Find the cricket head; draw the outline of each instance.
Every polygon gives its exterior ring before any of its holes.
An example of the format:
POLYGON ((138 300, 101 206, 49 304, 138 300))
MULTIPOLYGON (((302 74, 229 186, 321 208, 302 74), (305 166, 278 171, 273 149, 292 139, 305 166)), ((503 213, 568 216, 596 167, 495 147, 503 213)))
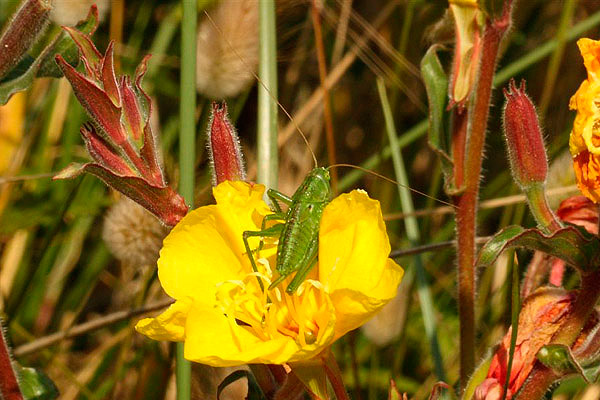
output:
POLYGON ((313 196, 318 197, 313 200, 318 201, 322 201, 326 202, 330 201, 332 196, 332 192, 331 188, 330 181, 331 180, 329 170, 321 167, 318 167, 313 169, 310 173, 308 178, 311 182, 313 196))

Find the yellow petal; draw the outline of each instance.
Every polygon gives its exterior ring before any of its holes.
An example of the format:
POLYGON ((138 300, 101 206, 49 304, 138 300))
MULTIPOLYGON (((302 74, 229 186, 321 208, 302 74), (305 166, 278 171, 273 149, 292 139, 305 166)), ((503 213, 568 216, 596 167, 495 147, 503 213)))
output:
POLYGON ((187 214, 165 238, 158 262, 158 272, 161 283, 167 294, 176 299, 190 297, 198 301, 203 301, 208 304, 214 302, 216 286, 220 282, 237 279, 252 270, 242 240, 242 235, 244 230, 256 230, 260 228, 261 215, 269 212, 268 207, 262 200, 265 186, 259 185, 252 186, 243 182, 226 182, 221 184, 213 190, 218 204, 201 207, 187 214))
POLYGON ((387 257, 390 251, 389 241, 378 201, 370 199, 364 191, 354 191, 348 194, 344 194, 333 200, 325 209, 321 221, 319 259, 319 280, 324 284, 331 296, 336 312, 336 338, 361 325, 396 295, 397 288, 403 276, 403 269, 387 257))
POLYGON ((600 41, 596 41, 588 38, 583 38, 578 40, 577 44, 584 60, 584 64, 587 70, 588 74, 588 79, 593 80, 600 78, 600 41))
POLYGON ((149 337, 154 340, 184 341, 185 337, 185 325, 191 302, 188 298, 176 301, 168 309, 158 316, 154 318, 146 318, 139 321, 135 327, 136 331, 149 337))

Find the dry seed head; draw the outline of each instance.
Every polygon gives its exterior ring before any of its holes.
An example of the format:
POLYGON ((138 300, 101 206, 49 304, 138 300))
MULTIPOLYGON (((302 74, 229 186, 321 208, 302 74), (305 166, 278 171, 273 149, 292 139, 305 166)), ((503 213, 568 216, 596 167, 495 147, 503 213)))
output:
POLYGON ((109 210, 106 215, 103 228, 103 238, 113 255, 122 262, 133 266, 154 265, 158 258, 163 239, 168 231, 157 218, 133 201, 125 197, 121 197, 109 210))
POLYGON ((110 0, 52 0, 52 4, 53 8, 50 14, 51 21, 62 26, 74 26, 79 22, 85 19, 89 12, 92 5, 96 3, 98 10, 98 17, 100 22, 103 21, 110 7, 110 0))
POLYGON ((387 304, 370 320, 361 328, 366 337, 377 346, 382 347, 386 346, 395 340, 403 330, 408 300, 408 294, 405 287, 401 285, 395 298, 387 304))
POLYGON ((250 85, 254 78, 258 64, 258 2, 254 0, 223 0, 208 12, 210 18, 205 16, 199 26, 197 42, 197 90, 207 97, 217 99, 234 97, 250 85))

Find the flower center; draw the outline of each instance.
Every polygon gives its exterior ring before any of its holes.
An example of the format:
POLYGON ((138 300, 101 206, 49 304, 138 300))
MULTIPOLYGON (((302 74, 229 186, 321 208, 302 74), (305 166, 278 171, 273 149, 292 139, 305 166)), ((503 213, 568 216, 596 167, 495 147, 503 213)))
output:
POLYGON ((227 316, 230 326, 234 324, 247 330, 263 341, 275 339, 283 335, 292 338, 301 346, 313 344, 318 340, 323 323, 324 311, 327 307, 326 293, 321 283, 314 280, 307 280, 300 287, 297 292, 291 295, 277 287, 271 290, 262 290, 259 284, 259 279, 266 289, 271 283, 271 273, 267 260, 260 260, 265 268, 265 272, 251 273, 247 274, 242 280, 233 280, 222 282, 218 285, 216 297, 218 307, 223 314, 227 316))

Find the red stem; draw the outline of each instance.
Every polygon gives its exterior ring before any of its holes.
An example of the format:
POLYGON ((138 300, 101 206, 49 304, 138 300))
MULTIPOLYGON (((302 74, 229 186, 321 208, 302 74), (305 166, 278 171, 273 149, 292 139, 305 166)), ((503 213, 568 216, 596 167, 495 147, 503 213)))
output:
POLYGON ((460 351, 461 357, 460 372, 461 386, 465 386, 475 366, 475 276, 474 272, 475 256, 476 212, 482 161, 492 88, 492 84, 500 42, 509 25, 510 17, 511 1, 508 1, 504 12, 500 19, 487 22, 485 28, 482 40, 482 53, 479 67, 478 80, 473 99, 468 111, 467 137, 464 153, 465 157, 464 168, 464 191, 454 198, 458 208, 456 213, 457 235, 458 287, 458 303, 460 322, 460 351))
POLYGON ((23 396, 20 389, 17 376, 13 366, 8 345, 6 339, 3 327, 0 326, 0 372, 0 398, 4 400, 23 400, 23 396))

